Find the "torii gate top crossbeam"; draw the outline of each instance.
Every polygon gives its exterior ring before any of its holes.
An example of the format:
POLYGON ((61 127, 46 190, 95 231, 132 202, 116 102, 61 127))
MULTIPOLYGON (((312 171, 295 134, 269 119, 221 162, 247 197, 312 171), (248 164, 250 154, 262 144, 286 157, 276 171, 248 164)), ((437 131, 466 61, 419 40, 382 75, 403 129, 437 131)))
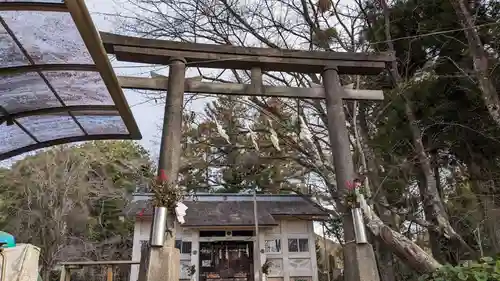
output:
POLYGON ((181 57, 185 59, 189 66, 196 67, 248 70, 257 67, 265 71, 276 71, 306 73, 321 73, 326 65, 334 65, 338 67, 339 74, 370 75, 377 74, 386 68, 386 64, 391 62, 395 59, 392 53, 361 53, 285 50, 266 48, 251 48, 210 44, 186 43, 163 40, 138 38, 101 32, 101 37, 107 52, 116 55, 118 60, 125 61, 156 64, 164 64, 172 57, 181 57))

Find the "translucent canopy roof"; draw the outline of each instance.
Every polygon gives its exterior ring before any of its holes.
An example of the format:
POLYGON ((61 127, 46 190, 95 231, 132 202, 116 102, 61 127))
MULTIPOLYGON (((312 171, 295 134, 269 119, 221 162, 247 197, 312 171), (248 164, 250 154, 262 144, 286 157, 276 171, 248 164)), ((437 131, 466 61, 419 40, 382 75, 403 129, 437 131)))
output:
POLYGON ((36 0, 26 1, 0 0, 0 160, 33 150, 58 144, 88 140, 111 139, 140 139, 141 135, 123 94, 83 0, 36 0))

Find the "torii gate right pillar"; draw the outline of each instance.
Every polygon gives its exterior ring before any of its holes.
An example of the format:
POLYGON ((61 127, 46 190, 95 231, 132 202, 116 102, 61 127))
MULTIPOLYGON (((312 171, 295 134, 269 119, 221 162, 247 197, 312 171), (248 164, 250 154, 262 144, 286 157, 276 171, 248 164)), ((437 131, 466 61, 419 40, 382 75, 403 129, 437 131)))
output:
MULTIPOLYGON (((322 75, 325 92, 329 137, 334 161, 337 187, 338 194, 343 198, 347 192, 347 188, 346 184, 354 180, 355 175, 346 121, 341 93, 345 90, 341 85, 337 67, 325 67, 322 75)), ((345 245, 344 250, 344 281, 380 281, 374 251, 370 243, 357 244, 355 236, 353 218, 350 211, 344 206, 339 206, 343 216, 343 224, 345 245)))

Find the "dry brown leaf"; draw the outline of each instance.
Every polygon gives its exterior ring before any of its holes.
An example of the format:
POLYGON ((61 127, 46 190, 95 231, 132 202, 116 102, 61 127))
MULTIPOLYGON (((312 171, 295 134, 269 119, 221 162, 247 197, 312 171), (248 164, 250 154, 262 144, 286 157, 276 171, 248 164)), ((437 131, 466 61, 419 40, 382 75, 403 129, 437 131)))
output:
POLYGON ((317 4, 319 12, 324 13, 331 9, 332 5, 331 1, 329 0, 318 0, 317 4))

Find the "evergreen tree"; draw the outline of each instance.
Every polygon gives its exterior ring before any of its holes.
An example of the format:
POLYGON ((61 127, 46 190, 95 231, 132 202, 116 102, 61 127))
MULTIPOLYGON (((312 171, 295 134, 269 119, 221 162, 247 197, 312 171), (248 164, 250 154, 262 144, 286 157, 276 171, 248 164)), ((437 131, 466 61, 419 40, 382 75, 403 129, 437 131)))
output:
MULTIPOLYGON (((190 166, 189 176, 190 180, 185 183, 190 189, 218 192, 247 192, 255 189, 259 192, 268 193, 276 193, 302 191, 308 171, 290 161, 295 149, 283 141, 279 139, 279 135, 296 134, 291 114, 282 110, 281 115, 285 119, 277 120, 272 113, 256 110, 250 102, 232 97, 220 97, 206 107, 204 115, 198 125, 192 126, 185 134, 186 147, 193 158, 192 163, 198 163, 190 166), (278 146, 274 146, 271 139, 273 129, 278 137, 278 146), (216 123, 218 123, 227 136, 227 140, 220 134, 216 123), (250 134, 250 130, 255 133, 257 148, 253 143, 250 134), (207 186, 203 186, 204 182, 208 182, 207 186), (199 169, 192 166, 204 167, 199 169)), ((276 107, 272 110, 280 110, 276 107)))

